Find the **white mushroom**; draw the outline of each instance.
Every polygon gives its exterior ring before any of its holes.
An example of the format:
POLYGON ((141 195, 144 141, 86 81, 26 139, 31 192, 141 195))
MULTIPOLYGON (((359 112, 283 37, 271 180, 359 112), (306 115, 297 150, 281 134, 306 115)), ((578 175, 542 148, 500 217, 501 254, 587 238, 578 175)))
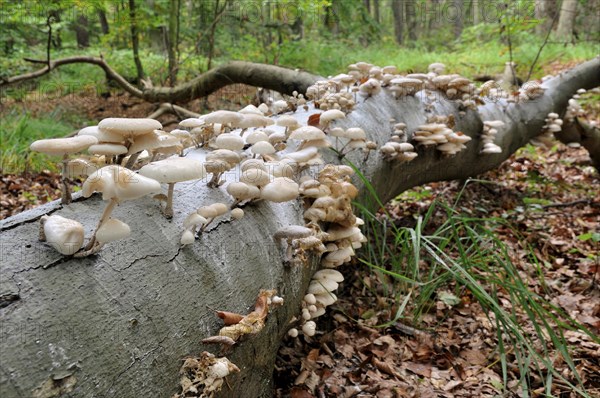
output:
POLYGON ((84 230, 82 225, 77 221, 57 215, 42 216, 40 222, 40 240, 49 243, 55 250, 64 255, 74 255, 81 247, 84 240, 84 230))
POLYGON ((139 170, 139 174, 153 179, 160 182, 168 184, 168 193, 166 206, 164 210, 164 214, 166 218, 173 218, 173 193, 175 183, 192 180, 201 179, 206 176, 206 172, 201 162, 196 160, 179 157, 173 157, 166 159, 150 163, 146 165, 139 170))
POLYGON ((78 135, 73 137, 63 138, 46 139, 34 141, 30 146, 30 150, 43 153, 50 155, 58 155, 62 156, 61 185, 61 204, 69 204, 71 201, 71 193, 67 178, 68 155, 79 152, 86 149, 92 145, 97 144, 97 138, 91 135, 78 135))

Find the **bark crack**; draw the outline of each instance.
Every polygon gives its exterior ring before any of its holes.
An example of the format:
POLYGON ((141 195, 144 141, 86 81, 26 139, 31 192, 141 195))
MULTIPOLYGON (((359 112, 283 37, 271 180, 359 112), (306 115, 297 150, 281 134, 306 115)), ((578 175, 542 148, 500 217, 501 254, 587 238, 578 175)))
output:
POLYGON ((132 362, 128 364, 126 368, 119 372, 113 380, 107 390, 107 394, 113 388, 114 384, 138 362, 142 362, 150 355, 157 350, 162 348, 162 344, 167 340, 169 336, 168 335, 162 338, 156 347, 148 351, 140 356, 134 356, 132 362))

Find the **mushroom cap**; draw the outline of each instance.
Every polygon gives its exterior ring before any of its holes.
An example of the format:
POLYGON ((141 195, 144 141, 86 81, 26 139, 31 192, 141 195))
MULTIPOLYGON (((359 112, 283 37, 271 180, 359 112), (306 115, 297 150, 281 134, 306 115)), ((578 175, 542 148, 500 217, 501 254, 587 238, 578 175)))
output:
POLYGON ((180 242, 181 245, 186 245, 193 244, 195 240, 194 234, 189 230, 185 230, 182 235, 180 242))
POLYGON ((92 145, 88 148, 88 152, 97 155, 114 156, 124 154, 128 152, 128 150, 126 146, 119 144, 106 143, 104 144, 96 144, 92 145))
POLYGON ((316 127, 312 126, 302 126, 291 133, 289 137, 290 139, 299 140, 321 140, 326 138, 325 133, 320 129, 316 127))
POLYGON ((98 142, 121 142, 125 140, 121 135, 105 131, 100 131, 98 126, 89 126, 80 130, 77 134, 79 136, 86 135, 93 136, 97 138, 98 142))
POLYGON ((330 269, 322 269, 314 273, 312 279, 315 280, 319 280, 330 279, 338 283, 342 283, 344 279, 343 274, 336 270, 330 269))
POLYGON ((500 128, 504 126, 505 124, 503 121, 499 120, 489 120, 483 122, 485 126, 487 126, 493 128, 500 128))
POLYGON ((260 190, 256 186, 244 183, 245 182, 232 182, 227 185, 226 191, 237 200, 243 200, 252 199, 256 198, 260 196, 260 190))
POLYGON ((240 165, 240 169, 242 173, 248 170, 254 169, 258 169, 266 172, 268 170, 265 164, 266 163, 259 159, 246 159, 248 160, 244 160, 240 165))
POLYGON ((285 154, 285 158, 286 158, 299 163, 304 163, 318 155, 318 148, 313 146, 308 147, 303 149, 302 150, 285 154))
POLYGON ((206 155, 206 163, 214 161, 223 161, 228 163, 232 167, 240 162, 241 159, 239 154, 231 150, 225 149, 219 149, 211 152, 206 155))
POLYGON ((271 118, 261 115, 251 114, 243 114, 242 120, 235 125, 240 128, 265 127, 271 125, 275 123, 271 118))
POLYGON ((271 181, 271 175, 267 172, 263 170, 259 169, 248 169, 244 170, 240 176, 239 181, 250 185, 259 186, 263 186, 267 184, 271 181))
POLYGON ((237 112, 222 110, 218 110, 204 116, 205 123, 216 124, 214 123, 225 124, 230 124, 236 126, 243 119, 244 115, 237 112))
POLYGON ((346 118, 345 113, 337 109, 332 109, 324 112, 320 114, 320 119, 319 119, 322 124, 327 124, 334 120, 339 119, 346 118))
POLYGON ((273 181, 265 185, 261 190, 261 198, 267 200, 274 202, 279 203, 296 199, 299 194, 299 185, 291 179, 283 177, 278 177, 273 179, 273 181))
POLYGON ((98 141, 96 137, 89 135, 78 135, 73 137, 63 138, 44 139, 35 141, 30 145, 30 150, 43 153, 50 155, 64 155, 83 151, 92 145, 97 144, 98 141))
POLYGON ((179 123, 179 126, 187 128, 191 128, 200 127, 204 125, 205 124, 203 120, 199 118, 193 117, 192 118, 188 118, 183 120, 179 123))
POLYGON ((316 323, 313 321, 308 321, 303 325, 302 329, 303 333, 307 336, 311 337, 315 335, 316 331, 316 323))
POLYGON ((231 214, 232 218, 238 220, 244 217, 244 213, 243 209, 239 208, 235 208, 231 210, 231 214))
POLYGON ((353 140, 364 140, 366 139, 366 135, 363 129, 356 127, 352 127, 354 128, 349 128, 344 132, 347 134, 344 136, 353 140))
MULTIPOLYGON (((332 280, 328 279, 322 280, 311 280, 307 292, 316 295, 322 294, 326 294, 337 289, 338 287, 338 283, 332 280)), ((330 253, 328 256, 332 254, 330 253)))
POLYGON ((210 205, 201 207, 197 210, 197 214, 207 219, 214 218, 224 214, 229 210, 227 206, 223 203, 218 202, 210 205))
POLYGON ((416 88, 422 85, 424 83, 419 79, 410 78, 404 77, 398 77, 391 80, 390 83, 401 87, 407 87, 416 88))
POLYGON ((337 301, 337 297, 334 293, 330 292, 326 292, 328 293, 316 294, 315 293, 315 297, 318 304, 325 307, 329 306, 333 304, 337 301))
POLYGON ((263 115, 263 112, 255 106, 251 104, 250 104, 238 111, 238 113, 245 114, 250 114, 263 115))
POLYGON ((268 135, 263 131, 257 130, 259 131, 253 131, 246 135, 245 140, 246 143, 251 144, 255 144, 258 142, 264 141, 268 141, 269 137, 269 135, 268 135))
POLYGON ((283 227, 276 231, 274 235, 274 240, 287 239, 293 239, 304 238, 312 235, 313 231, 306 227, 298 225, 292 225, 283 227))
POLYGON ((236 134, 225 133, 220 135, 215 139, 215 143, 218 148, 223 149, 234 151, 242 150, 244 148, 245 142, 243 138, 236 134))
MULTIPOLYGON (((138 136, 133 138, 133 143, 129 146, 128 154, 134 154, 140 152, 144 150, 151 150, 160 147, 175 145, 179 144, 180 139, 171 133, 167 134, 157 134, 154 130, 153 132, 138 136)), ((183 131, 182 129, 177 131, 183 131)))
POLYGON ((153 132, 153 131, 162 129, 161 123, 154 119, 142 118, 105 118, 98 125, 99 130, 118 134, 127 137, 132 137, 147 134, 153 132))
POLYGON ((200 179, 204 178, 206 175, 206 171, 201 161, 182 157, 172 157, 166 159, 150 163, 142 167, 139 171, 140 175, 151 178, 162 183, 175 183, 185 181, 200 179))
POLYGON ((267 141, 260 141, 251 146, 251 151, 252 153, 260 155, 271 154, 275 153, 276 151, 272 144, 271 144, 267 141))
POLYGON ((112 218, 102 224, 96 233, 96 239, 101 243, 106 243, 122 239, 130 235, 131 231, 130 227, 125 223, 117 219, 112 218))
POLYGON ((280 126, 289 127, 294 127, 299 125, 299 123, 296 118, 290 115, 282 115, 277 119, 276 124, 276 125, 280 126))
POLYGON ((103 200, 115 199, 119 202, 138 198, 148 194, 161 193, 160 183, 153 179, 137 174, 130 170, 118 165, 109 165, 98 170, 89 176, 83 184, 82 189, 82 193, 84 197, 89 197, 94 192, 102 192, 103 200))
POLYGON ((316 304, 316 300, 315 296, 311 293, 307 293, 304 297, 303 299, 307 304, 312 305, 316 304))
POLYGON ((357 233, 360 233, 360 229, 357 227, 346 227, 339 225, 333 225, 326 231, 329 235, 327 241, 336 241, 347 238, 357 233))
POLYGON ((184 221, 183 225, 186 229, 200 225, 206 224, 208 221, 207 219, 196 212, 193 212, 188 215, 184 221))
POLYGON ((47 243, 49 243, 55 250, 64 255, 72 255, 80 249, 84 241, 84 230, 82 225, 77 221, 57 215, 43 216, 44 224, 43 228, 47 243))

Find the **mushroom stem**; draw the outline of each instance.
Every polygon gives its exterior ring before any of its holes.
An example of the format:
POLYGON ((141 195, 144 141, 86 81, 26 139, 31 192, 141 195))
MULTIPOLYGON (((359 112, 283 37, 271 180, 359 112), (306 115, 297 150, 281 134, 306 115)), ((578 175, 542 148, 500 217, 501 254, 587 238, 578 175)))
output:
POLYGON ((132 169, 139 156, 141 152, 136 152, 130 156, 126 164, 125 165, 126 168, 131 169, 132 169))
POLYGON ((78 252, 73 255, 74 258, 81 258, 89 256, 94 254, 100 251, 100 250, 104 245, 104 243, 102 243, 96 242, 93 247, 84 250, 78 252))
MULTIPOLYGON (((85 250, 88 251, 94 247, 96 240, 96 234, 100 227, 109 219, 112 212, 114 208, 118 201, 112 198, 106 206, 95 230, 92 237, 87 245, 86 244, 85 250)), ((86 255, 94 254, 90 253, 86 255)))
POLYGON ((163 212, 166 218, 169 219, 173 218, 173 197, 174 187, 175 183, 169 183, 168 185, 167 202, 165 208, 163 212))
POLYGON ((68 154, 64 154, 62 162, 61 181, 61 201, 62 205, 71 203, 71 195, 70 188, 68 184, 67 175, 68 171, 67 167, 68 163, 68 154))
POLYGON ((39 241, 44 242, 46 241, 46 237, 44 227, 45 223, 48 218, 48 216, 42 216, 40 220, 39 235, 39 241))

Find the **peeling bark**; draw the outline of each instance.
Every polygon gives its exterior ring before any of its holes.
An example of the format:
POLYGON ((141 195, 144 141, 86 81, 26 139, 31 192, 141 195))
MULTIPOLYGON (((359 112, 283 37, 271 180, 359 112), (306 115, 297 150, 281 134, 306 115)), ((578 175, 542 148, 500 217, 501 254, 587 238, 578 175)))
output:
MULTIPOLYGON (((260 289, 276 289, 285 300, 284 305, 269 314, 265 327, 260 333, 236 344, 226 356, 242 370, 228 377, 220 396, 271 397, 272 371, 278 346, 287 331, 289 321, 299 313, 300 303, 317 264, 314 258, 307 267, 284 267, 282 255, 271 236, 282 226, 303 224, 301 204, 297 202, 280 204, 260 203, 245 208, 245 218, 235 221, 217 219, 193 245, 179 248, 183 220, 191 210, 217 201, 232 202, 223 189, 206 189, 203 183, 177 184, 173 221, 166 221, 150 198, 124 203, 115 209, 115 217, 131 225, 132 235, 128 239, 107 245, 97 256, 79 259, 61 256, 37 239, 39 217, 55 212, 82 222, 89 237, 104 203, 96 196, 84 201, 78 194, 70 205, 62 206, 56 201, 0 222, 0 296, 6 305, 0 309, 1 340, 0 397, 29 397, 53 375, 68 375, 76 380, 71 395, 79 397, 147 396, 168 397, 177 391, 181 358, 216 348, 202 345, 200 341, 218 331, 222 324, 209 308, 241 313, 249 312, 260 289)), ((600 58, 596 58, 547 82, 544 96, 526 104, 487 103, 475 111, 460 114, 456 103, 440 98, 434 105, 434 114, 456 116, 456 128, 473 138, 465 150, 451 158, 443 158, 434 150, 419 149, 419 156, 413 162, 402 164, 389 163, 373 152, 364 163, 361 154, 352 153, 346 157, 359 167, 384 202, 410 187, 432 181, 466 178, 496 167, 512 153, 538 134, 549 111, 563 113, 570 97, 580 88, 590 88, 600 85, 600 58), (496 155, 479 155, 482 120, 499 120, 507 124, 495 139, 504 151, 496 155)), ((428 116, 419 95, 396 100, 385 91, 360 103, 339 125, 362 127, 370 139, 381 145, 389 139, 392 130, 388 120, 392 117, 407 124, 409 133, 428 116)))

